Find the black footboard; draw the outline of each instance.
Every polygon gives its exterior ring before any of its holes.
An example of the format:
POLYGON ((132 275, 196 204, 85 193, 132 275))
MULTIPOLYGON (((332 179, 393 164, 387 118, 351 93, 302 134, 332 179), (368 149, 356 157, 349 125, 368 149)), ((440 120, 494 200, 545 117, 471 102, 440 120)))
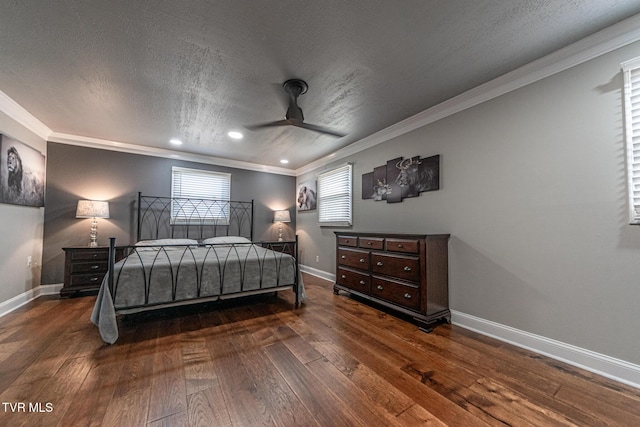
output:
POLYGON ((115 311, 142 309, 153 307, 230 298, 245 295, 272 292, 292 287, 295 294, 295 307, 300 305, 300 290, 298 254, 298 236, 294 241, 278 242, 256 242, 217 244, 193 244, 138 246, 116 246, 115 238, 110 238, 109 265, 106 281, 115 311))

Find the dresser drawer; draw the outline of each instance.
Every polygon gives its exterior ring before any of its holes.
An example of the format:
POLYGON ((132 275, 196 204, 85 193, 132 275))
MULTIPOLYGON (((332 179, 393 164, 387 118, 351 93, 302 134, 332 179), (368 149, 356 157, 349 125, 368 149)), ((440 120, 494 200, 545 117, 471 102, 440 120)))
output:
POLYGON ((93 274, 98 273, 105 273, 108 269, 108 263, 105 259, 105 261, 87 262, 76 262, 71 264, 70 269, 71 274, 82 273, 89 273, 93 274))
POLYGON ((70 258, 71 262, 80 261, 103 260, 108 261, 108 254, 109 254, 108 250, 93 250, 75 250, 70 253, 70 258))
POLYGON ((385 239, 381 238, 360 237, 358 246, 361 248, 373 249, 378 250, 382 250, 384 247, 384 240, 385 239))
POLYGON ((357 247, 358 242, 358 238, 353 236, 338 236, 337 238, 339 247, 340 246, 357 247))
POLYGON ((374 276, 372 280, 371 291, 371 295, 417 311, 420 307, 420 294, 418 285, 413 285, 376 277, 374 276))
POLYGON ((346 249, 340 248, 338 251, 338 262, 340 265, 344 265, 364 270, 368 270, 370 265, 370 255, 368 251, 346 249))
POLYGON ((371 279, 369 275, 351 270, 339 267, 338 272, 337 283, 359 292, 369 294, 370 290, 370 285, 371 279))
POLYGON ((381 253, 372 253, 371 258, 372 272, 375 273, 396 277, 402 279, 416 282, 420 282, 420 265, 419 258, 415 257, 396 255, 381 253))
POLYGON ((74 274, 69 277, 69 287, 94 287, 99 288, 106 273, 97 273, 95 274, 74 274))
POLYGON ((394 238, 387 238, 386 241, 386 250, 389 251, 408 253, 419 253, 419 241, 417 240, 402 239, 394 238))

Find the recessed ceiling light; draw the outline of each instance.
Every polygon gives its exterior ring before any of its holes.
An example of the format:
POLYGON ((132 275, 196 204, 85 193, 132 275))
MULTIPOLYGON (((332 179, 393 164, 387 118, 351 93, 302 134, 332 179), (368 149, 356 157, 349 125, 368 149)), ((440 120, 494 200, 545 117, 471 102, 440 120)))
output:
POLYGON ((280 163, 284 164, 288 164, 289 162, 288 160, 284 159, 283 159, 279 161, 281 162, 280 163))
POLYGON ((243 134, 237 131, 230 131, 229 133, 228 131, 228 136, 234 139, 241 139, 243 138, 243 134))
POLYGON ((178 139, 174 138, 169 141, 171 144, 178 145, 182 145, 182 141, 181 141, 178 139))

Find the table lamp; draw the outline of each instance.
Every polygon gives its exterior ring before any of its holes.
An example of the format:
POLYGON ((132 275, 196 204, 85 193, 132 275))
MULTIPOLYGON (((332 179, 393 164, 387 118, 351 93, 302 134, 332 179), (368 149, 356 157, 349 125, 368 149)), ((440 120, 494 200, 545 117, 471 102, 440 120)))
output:
POLYGON ((276 210, 278 211, 274 211, 274 222, 276 222, 279 224, 278 231, 278 241, 283 241, 282 234, 282 223, 288 222, 292 222, 291 221, 289 210, 276 210))
POLYGON ((77 205, 76 218, 92 218, 89 247, 97 247, 97 218, 109 218, 109 205, 107 201, 84 200, 79 200, 77 205))

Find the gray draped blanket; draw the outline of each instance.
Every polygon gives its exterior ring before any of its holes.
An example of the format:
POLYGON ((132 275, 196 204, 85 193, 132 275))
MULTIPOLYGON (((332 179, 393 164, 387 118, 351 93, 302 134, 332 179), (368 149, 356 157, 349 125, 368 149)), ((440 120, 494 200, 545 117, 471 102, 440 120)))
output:
MULTIPOLYGON (((97 325, 104 341, 111 344, 118 339, 116 314, 120 312, 131 312, 140 311, 150 306, 159 306, 205 299, 214 300, 246 293, 269 292, 277 288, 295 284, 296 262, 292 256, 251 244, 232 244, 234 245, 179 246, 138 247, 131 254, 115 264, 113 296, 108 283, 108 274, 103 281, 91 317, 92 322, 97 325)), ((298 295, 302 303, 305 296, 302 280, 298 277, 298 295)))

